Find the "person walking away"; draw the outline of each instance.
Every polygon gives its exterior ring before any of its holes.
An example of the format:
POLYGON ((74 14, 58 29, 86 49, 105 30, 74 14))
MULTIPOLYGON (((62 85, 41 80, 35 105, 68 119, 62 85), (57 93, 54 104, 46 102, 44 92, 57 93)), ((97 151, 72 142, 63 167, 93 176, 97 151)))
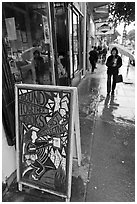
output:
POLYGON ((95 67, 97 70, 96 64, 98 61, 98 56, 97 47, 94 47, 95 59, 95 67))
POLYGON ((100 45, 102 44, 98 45, 97 50, 98 54, 99 64, 101 62, 102 54, 102 45, 100 45))
POLYGON ((107 94, 109 95, 111 91, 111 79, 113 75, 112 91, 112 95, 114 95, 114 93, 116 86, 116 78, 119 72, 119 69, 122 65, 122 58, 118 55, 118 51, 116 47, 113 47, 111 51, 111 55, 107 58, 106 66, 108 67, 107 72, 107 94))
POLYGON ((92 46, 93 50, 90 51, 89 54, 90 55, 89 58, 90 63, 92 67, 92 72, 94 72, 95 67, 96 69, 96 64, 98 60, 98 55, 96 47, 93 48, 92 46))
POLYGON ((107 47, 104 45, 102 52, 102 64, 104 64, 106 60, 107 51, 107 47))
POLYGON ((34 58, 32 61, 32 75, 33 81, 39 84, 44 84, 44 80, 45 68, 44 60, 40 55, 40 54, 39 50, 35 50, 33 54, 34 58))

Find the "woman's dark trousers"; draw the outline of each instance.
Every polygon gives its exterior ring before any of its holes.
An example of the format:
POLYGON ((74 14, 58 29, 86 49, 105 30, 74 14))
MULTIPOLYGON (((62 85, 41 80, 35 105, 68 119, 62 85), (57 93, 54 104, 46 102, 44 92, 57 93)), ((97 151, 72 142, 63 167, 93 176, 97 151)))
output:
POLYGON ((112 91, 113 93, 116 87, 116 80, 117 74, 108 74, 107 77, 107 93, 110 93, 111 89, 111 79, 113 75, 112 91))
POLYGON ((90 60, 90 63, 92 67, 92 71, 93 73, 96 65, 96 64, 94 60, 90 60))

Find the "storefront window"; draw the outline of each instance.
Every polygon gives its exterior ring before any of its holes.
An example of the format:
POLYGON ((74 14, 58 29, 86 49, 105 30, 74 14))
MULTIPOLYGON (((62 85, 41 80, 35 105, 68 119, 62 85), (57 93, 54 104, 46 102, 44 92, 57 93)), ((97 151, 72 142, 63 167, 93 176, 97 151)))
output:
POLYGON ((66 3, 54 3, 55 22, 54 23, 56 39, 55 45, 56 44, 57 51, 56 56, 57 54, 57 68, 59 85, 63 85, 68 86, 70 83, 70 62, 69 51, 69 47, 68 28, 68 4, 66 3))
POLYGON ((20 2, 12 3, 6 2, 8 3, 3 3, 3 37, 5 41, 7 49, 8 57, 9 64, 16 83, 31 83, 50 84, 54 84, 54 79, 53 75, 54 75, 53 49, 52 40, 51 41, 52 36, 50 35, 51 31, 50 32, 51 27, 50 26, 51 22, 49 12, 49 6, 48 2, 37 3, 25 2, 20 2), (42 65, 38 65, 37 60, 34 60, 34 56, 33 54, 35 50, 38 50, 40 54, 42 65), (36 66, 43 70, 38 73, 43 73, 42 81, 40 81, 37 73, 35 72, 36 66))

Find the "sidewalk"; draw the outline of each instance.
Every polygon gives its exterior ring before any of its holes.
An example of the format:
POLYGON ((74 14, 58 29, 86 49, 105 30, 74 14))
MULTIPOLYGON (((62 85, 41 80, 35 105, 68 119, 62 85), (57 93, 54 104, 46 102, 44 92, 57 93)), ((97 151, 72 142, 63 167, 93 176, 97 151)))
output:
MULTIPOLYGON (((106 72, 106 66, 98 64, 98 68, 96 69, 94 74, 88 73, 86 77, 83 78, 78 87, 79 101, 80 125, 82 156, 82 163, 79 169, 75 163, 73 165, 72 194, 71 202, 131 202, 135 201, 135 103, 134 99, 135 99, 134 71, 134 67, 131 67, 130 72, 130 82, 132 79, 132 83, 124 83, 117 84, 116 93, 114 97, 107 97, 106 86, 107 75, 106 72)), ((29 194, 17 191, 16 182, 12 188, 3 199, 4 202, 13 202, 17 201, 28 202, 43 202, 64 201, 57 197, 47 194, 43 194, 36 191, 28 191, 29 194)), ((121 73, 125 74, 125 64, 121 69, 121 73)), ((124 75, 124 80, 126 79, 126 75, 124 75)))
POLYGON ((106 71, 106 67, 99 64, 95 74, 90 74, 83 80, 79 86, 79 99, 81 128, 82 146, 82 152, 87 159, 89 158, 89 167, 85 193, 83 201, 92 202, 131 202, 135 201, 135 100, 134 67, 130 67, 128 76, 125 75, 126 71, 125 62, 121 69, 121 72, 124 76, 124 81, 127 82, 130 76, 130 83, 119 83, 117 86, 115 97, 110 96, 106 98, 106 82, 107 78, 106 71))

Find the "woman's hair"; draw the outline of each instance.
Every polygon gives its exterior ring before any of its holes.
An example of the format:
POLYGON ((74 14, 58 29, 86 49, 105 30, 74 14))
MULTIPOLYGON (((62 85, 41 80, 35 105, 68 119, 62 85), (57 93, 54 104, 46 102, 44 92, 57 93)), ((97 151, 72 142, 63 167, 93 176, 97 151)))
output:
POLYGON ((39 50, 35 50, 33 53, 34 56, 36 53, 40 55, 40 54, 39 50))
POLYGON ((116 51, 116 55, 118 55, 118 49, 115 47, 113 47, 111 51, 111 55, 114 49, 116 51))

